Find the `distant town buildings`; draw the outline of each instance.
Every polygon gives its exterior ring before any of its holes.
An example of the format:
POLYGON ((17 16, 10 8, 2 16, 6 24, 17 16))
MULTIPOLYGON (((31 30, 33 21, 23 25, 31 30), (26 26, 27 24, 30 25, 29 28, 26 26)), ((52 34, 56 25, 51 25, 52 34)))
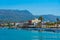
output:
MULTIPOLYGON (((37 23, 41 23, 43 24, 41 24, 42 26, 41 27, 44 28, 48 28, 57 27, 57 23, 48 21, 43 21, 41 22, 41 20, 38 20, 36 17, 35 19, 22 22, 12 22, 6 23, 0 22, 0 26, 2 27, 3 26, 8 26, 6 27, 10 26, 8 27, 18 28, 16 27, 21 28, 36 28, 37 27, 38 29, 38 24, 40 26, 40 24, 37 23)), ((60 27, 60 23, 59 22, 58 27, 60 27)))

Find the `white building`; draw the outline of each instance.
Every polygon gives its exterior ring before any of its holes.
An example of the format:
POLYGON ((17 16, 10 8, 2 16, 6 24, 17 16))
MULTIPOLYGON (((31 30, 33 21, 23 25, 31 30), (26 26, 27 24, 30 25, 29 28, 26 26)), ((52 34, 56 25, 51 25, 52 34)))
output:
POLYGON ((32 23, 38 23, 42 21, 40 19, 39 21, 36 17, 33 21, 32 19, 32 23))
POLYGON ((33 21, 32 19, 32 24, 33 22, 34 26, 38 25, 36 24, 42 21, 40 19, 39 21, 36 17, 33 21))

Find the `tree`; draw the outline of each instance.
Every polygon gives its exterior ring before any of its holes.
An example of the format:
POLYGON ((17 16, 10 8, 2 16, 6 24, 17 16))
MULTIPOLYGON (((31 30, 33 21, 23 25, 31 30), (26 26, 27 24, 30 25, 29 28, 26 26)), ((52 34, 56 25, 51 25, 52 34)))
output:
POLYGON ((50 28, 54 26, 56 24, 52 22, 47 22, 45 23, 47 28, 50 28))
POLYGON ((42 17, 44 16, 40 16, 38 19, 38 20, 42 20, 40 21, 42 22, 44 18, 42 17))
POLYGON ((57 23, 56 21, 57 24, 57 28, 58 28, 58 24, 60 20, 58 19, 60 18, 56 18, 57 23))
POLYGON ((41 16, 37 19, 42 21, 38 23, 40 26, 41 28, 42 26, 42 22, 44 20, 43 16, 41 16))

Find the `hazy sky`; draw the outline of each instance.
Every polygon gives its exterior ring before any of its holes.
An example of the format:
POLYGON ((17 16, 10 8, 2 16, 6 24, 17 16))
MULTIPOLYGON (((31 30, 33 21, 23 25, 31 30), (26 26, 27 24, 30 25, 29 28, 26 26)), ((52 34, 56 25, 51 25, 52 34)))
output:
POLYGON ((60 0, 0 0, 0 9, 12 9, 25 10, 29 10, 32 14, 37 15, 42 15, 51 14, 60 16, 60 0))

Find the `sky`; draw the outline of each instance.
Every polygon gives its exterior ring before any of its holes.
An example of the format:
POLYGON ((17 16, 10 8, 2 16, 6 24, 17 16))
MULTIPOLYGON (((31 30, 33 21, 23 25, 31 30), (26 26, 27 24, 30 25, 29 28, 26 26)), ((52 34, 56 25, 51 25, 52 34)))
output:
POLYGON ((0 9, 7 9, 20 10, 26 10, 30 11, 33 15, 48 15, 49 14, 56 15, 60 16, 60 0, 0 0, 0 9))

